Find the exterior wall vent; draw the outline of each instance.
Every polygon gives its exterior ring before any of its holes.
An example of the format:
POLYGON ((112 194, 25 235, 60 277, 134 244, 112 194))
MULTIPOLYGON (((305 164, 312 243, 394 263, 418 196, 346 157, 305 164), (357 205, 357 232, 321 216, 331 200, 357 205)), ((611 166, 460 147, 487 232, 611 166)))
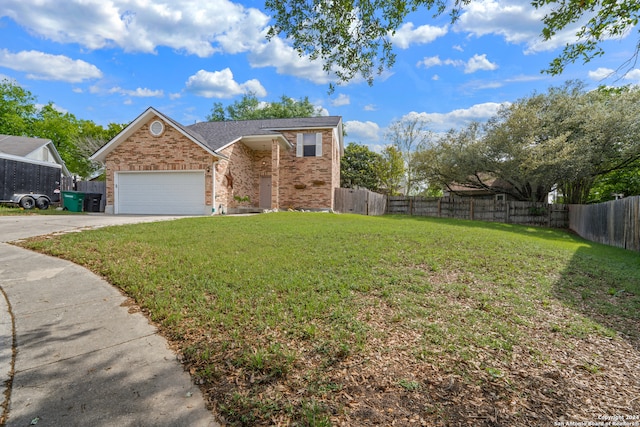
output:
POLYGON ((161 121, 155 120, 157 121, 152 122, 149 129, 150 129, 150 133, 154 136, 159 136, 163 133, 164 129, 164 125, 161 121))

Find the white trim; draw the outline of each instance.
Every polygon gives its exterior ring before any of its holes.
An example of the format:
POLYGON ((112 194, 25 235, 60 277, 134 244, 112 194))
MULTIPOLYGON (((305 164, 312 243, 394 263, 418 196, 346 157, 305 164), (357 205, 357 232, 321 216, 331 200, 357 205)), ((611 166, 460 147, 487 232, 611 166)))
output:
POLYGON ((322 157, 322 133, 316 133, 316 151, 315 156, 318 157, 322 157))
POLYGON ((150 124, 149 129, 150 134, 157 137, 162 135, 164 131, 165 127, 161 120, 155 120, 150 124), (159 130, 155 131, 154 127, 158 128, 158 124, 160 126, 159 130))
POLYGON ((296 157, 303 157, 304 155, 304 142, 303 133, 297 133, 296 136, 296 157))
POLYGON ((174 125, 174 121, 156 110, 152 107, 149 107, 116 136, 92 155, 89 160, 105 161, 107 155, 125 141, 141 127, 146 122, 155 115, 171 126, 188 139, 210 154, 218 158, 222 157, 220 154, 206 146, 184 131, 179 127, 174 125))
POLYGON ((20 156, 10 155, 11 154, 0 153, 0 157, 9 160, 13 160, 21 162, 45 166, 58 168, 62 170, 63 165, 57 163, 41 161, 28 158, 20 156))

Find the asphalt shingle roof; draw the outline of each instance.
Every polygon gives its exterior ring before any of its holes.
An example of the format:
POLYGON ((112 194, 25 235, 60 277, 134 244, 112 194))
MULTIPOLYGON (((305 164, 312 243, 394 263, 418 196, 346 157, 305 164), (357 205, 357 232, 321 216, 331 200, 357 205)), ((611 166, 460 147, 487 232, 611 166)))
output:
POLYGON ((16 136, 6 135, 0 134, 0 153, 23 157, 31 153, 37 149, 47 144, 50 140, 39 138, 35 138, 16 136))
POLYGON ((332 128, 338 125, 341 119, 339 116, 324 116, 320 117, 272 119, 237 121, 202 122, 187 126, 181 126, 174 122, 186 132, 213 150, 217 150, 226 145, 243 137, 265 135, 277 135, 286 130, 319 129, 328 128, 332 128))

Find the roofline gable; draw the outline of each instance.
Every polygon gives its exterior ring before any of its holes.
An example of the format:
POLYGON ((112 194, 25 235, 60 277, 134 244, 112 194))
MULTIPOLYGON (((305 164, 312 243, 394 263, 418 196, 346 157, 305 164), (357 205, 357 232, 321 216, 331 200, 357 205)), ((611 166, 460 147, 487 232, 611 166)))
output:
POLYGON ((148 120, 154 116, 161 118, 166 124, 172 127, 188 139, 212 155, 218 158, 223 158, 225 157, 211 149, 193 135, 185 131, 176 121, 161 113, 152 107, 149 107, 118 134, 88 158, 94 161, 104 161, 107 155, 142 127, 148 120))

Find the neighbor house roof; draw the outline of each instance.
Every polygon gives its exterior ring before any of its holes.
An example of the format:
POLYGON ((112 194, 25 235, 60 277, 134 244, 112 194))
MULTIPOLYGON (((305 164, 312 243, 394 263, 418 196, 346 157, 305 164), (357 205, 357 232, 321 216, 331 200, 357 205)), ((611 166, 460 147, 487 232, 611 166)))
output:
POLYGON ((451 192, 459 194, 476 195, 494 194, 512 189, 512 185, 506 181, 502 179, 494 177, 486 173, 478 174, 479 178, 469 177, 470 181, 476 181, 478 184, 466 184, 452 183, 448 185, 448 188, 451 192))
MULTIPOLYGON (((0 134, 0 153, 27 159, 35 152, 45 147, 48 149, 56 163, 62 166, 62 171, 65 176, 70 176, 70 173, 52 141, 50 139, 16 136, 0 134)), ((36 157, 31 160, 38 160, 36 157)))
POLYGON ((339 143, 341 154, 343 150, 343 142, 342 121, 340 116, 328 116, 301 118, 271 119, 238 121, 202 122, 187 126, 183 125, 150 107, 114 138, 102 147, 91 156, 92 160, 103 161, 108 153, 114 149, 136 131, 154 115, 161 118, 173 126, 187 137, 207 151, 218 157, 226 157, 217 151, 244 138, 265 136, 280 140, 282 144, 291 145, 283 136, 281 131, 324 129, 335 129, 339 143))

